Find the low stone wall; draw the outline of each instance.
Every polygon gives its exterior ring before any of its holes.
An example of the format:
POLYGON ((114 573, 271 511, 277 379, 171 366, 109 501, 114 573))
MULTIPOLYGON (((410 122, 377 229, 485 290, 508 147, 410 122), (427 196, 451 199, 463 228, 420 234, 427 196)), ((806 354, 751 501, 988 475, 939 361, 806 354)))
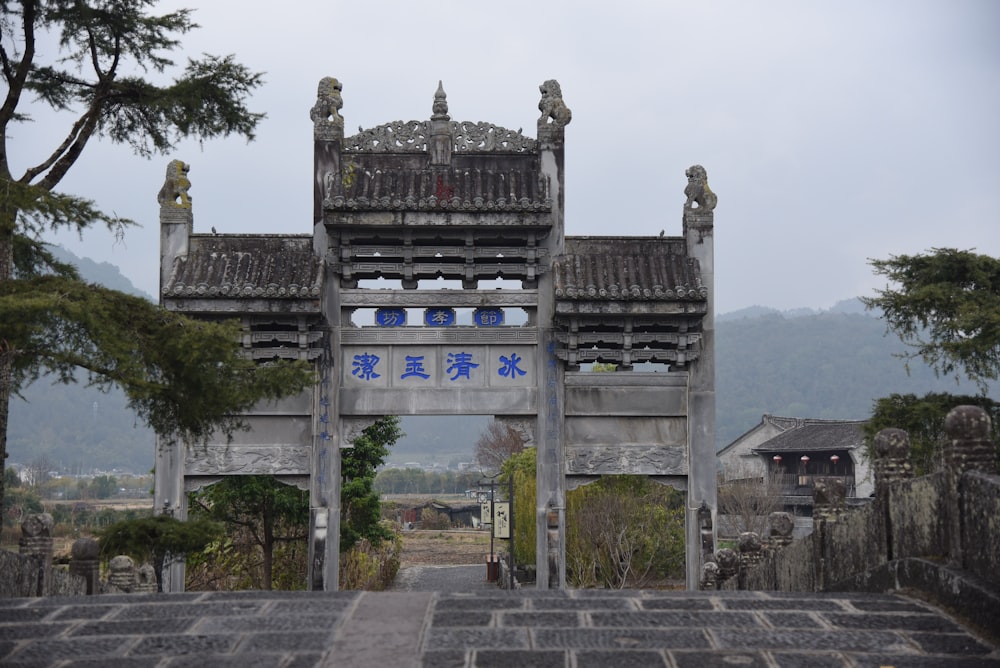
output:
POLYGON ((86 594, 86 583, 83 578, 52 567, 50 561, 41 560, 37 556, 20 554, 0 549, 0 599, 26 597, 76 595, 86 594))
POLYGON ((964 567, 983 580, 996 583, 1000 577, 1000 476, 992 475, 976 472, 971 472, 963 475, 961 492, 962 506, 964 567))
POLYGON ((102 582, 99 577, 99 545, 93 538, 82 538, 75 541, 71 550, 71 561, 68 570, 53 565, 52 517, 46 513, 28 515, 21 526, 22 536, 19 542, 20 554, 0 549, 0 599, 28 597, 88 595, 103 593, 148 593, 157 591, 155 575, 151 566, 147 564, 137 567, 130 557, 120 556, 111 560, 108 582, 102 582))
POLYGON ((992 444, 988 441, 989 419, 981 409, 966 406, 953 409, 945 423, 948 436, 942 471, 913 480, 908 458, 908 437, 899 430, 882 430, 876 440, 876 502, 848 513, 835 479, 816 483, 813 534, 784 546, 791 532, 773 530, 762 546, 754 547, 754 540, 741 535, 737 569, 727 566, 734 560, 730 550, 719 550, 715 563, 706 564, 702 588, 792 591, 888 591, 900 588, 914 588, 967 616, 984 628, 1000 629, 1000 481, 992 444))

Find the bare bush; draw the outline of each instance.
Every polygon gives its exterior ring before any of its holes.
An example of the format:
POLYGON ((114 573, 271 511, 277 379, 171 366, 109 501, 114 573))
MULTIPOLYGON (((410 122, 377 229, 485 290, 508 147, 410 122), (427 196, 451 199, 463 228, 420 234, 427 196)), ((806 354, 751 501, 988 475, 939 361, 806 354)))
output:
POLYGON ((488 424, 476 443, 476 461, 482 471, 492 474, 499 472, 504 462, 512 456, 523 451, 525 447, 525 443, 519 432, 510 426, 498 420, 492 420, 488 424))
POLYGON ((719 480, 718 497, 719 512, 726 517, 724 522, 719 523, 727 535, 738 535, 743 532, 753 532, 765 537, 768 527, 768 516, 773 512, 783 510, 782 481, 779 475, 766 473, 761 469, 745 467, 738 467, 726 471, 726 480, 719 480))

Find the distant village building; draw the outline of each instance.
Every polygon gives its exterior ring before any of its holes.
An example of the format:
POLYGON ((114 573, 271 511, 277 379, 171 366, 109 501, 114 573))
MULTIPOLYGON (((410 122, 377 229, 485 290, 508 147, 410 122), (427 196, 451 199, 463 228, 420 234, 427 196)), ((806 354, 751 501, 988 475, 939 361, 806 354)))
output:
POLYGON ((838 476, 844 479, 848 504, 867 503, 874 490, 873 478, 864 444, 864 421, 829 420, 783 417, 765 414, 760 423, 737 438, 718 453, 723 483, 752 479, 759 480, 761 485, 775 489, 781 496, 784 509, 800 517, 812 517, 813 482, 819 477, 838 476))

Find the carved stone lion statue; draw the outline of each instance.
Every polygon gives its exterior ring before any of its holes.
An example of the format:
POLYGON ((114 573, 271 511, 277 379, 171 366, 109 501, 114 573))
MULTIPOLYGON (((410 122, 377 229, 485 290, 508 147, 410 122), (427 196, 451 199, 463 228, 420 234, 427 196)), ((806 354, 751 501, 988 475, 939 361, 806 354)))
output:
POLYGON ((550 125, 556 128, 563 128, 571 121, 572 115, 571 110, 567 107, 562 98, 561 86, 555 79, 545 81, 539 88, 542 96, 538 106, 542 113, 538 121, 539 129, 550 125))
POLYGON ((335 77, 325 77, 318 83, 317 99, 310 111, 310 118, 315 123, 325 123, 342 127, 344 121, 339 112, 343 105, 341 93, 342 85, 335 77))
POLYGON ((188 193, 191 183, 187 177, 191 166, 179 160, 173 160, 167 165, 165 181, 157 196, 157 200, 161 206, 174 206, 180 208, 191 208, 191 198, 188 193))
POLYGON ((687 199, 684 205, 685 210, 695 208, 709 211, 713 211, 717 203, 717 196, 710 188, 707 181, 707 171, 700 165, 693 165, 687 169, 685 173, 688 179, 688 184, 684 191, 687 199))

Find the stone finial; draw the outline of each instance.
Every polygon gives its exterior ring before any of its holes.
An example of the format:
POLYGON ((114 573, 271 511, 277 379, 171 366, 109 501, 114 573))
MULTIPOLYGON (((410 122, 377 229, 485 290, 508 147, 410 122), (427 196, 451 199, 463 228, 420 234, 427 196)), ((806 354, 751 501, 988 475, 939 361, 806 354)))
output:
POLYGON ((450 120, 448 113, 448 107, 446 94, 443 88, 443 83, 439 79, 439 84, 434 96, 434 101, 432 107, 432 113, 431 120, 450 120))
POLYGON ((767 542, 770 548, 778 548, 785 547, 791 543, 794 526, 794 521, 791 513, 780 511, 769 513, 768 520, 769 533, 767 542))
POLYGON ((314 141, 330 141, 344 138, 344 120, 340 113, 343 103, 341 94, 342 84, 335 77, 323 77, 318 85, 316 102, 310 110, 310 117, 314 124, 314 141))
POLYGON ((538 128, 539 140, 545 135, 552 136, 552 131, 561 132, 569 124, 572 118, 572 112, 563 101, 561 88, 557 80, 549 79, 539 86, 541 97, 538 107, 542 113, 538 121, 538 128))
POLYGON ((157 593, 157 585, 154 566, 148 562, 143 564, 137 569, 136 576, 136 581, 134 589, 136 593, 157 593))
POLYGON ((708 185, 707 178, 707 172, 702 165, 693 165, 684 172, 689 181, 684 191, 687 199, 684 205, 684 210, 698 210, 704 213, 713 211, 717 203, 717 197, 708 185))
POLYGON ((945 419, 944 429, 948 439, 944 452, 945 465, 951 474, 959 476, 966 471, 974 470, 989 473, 997 473, 997 467, 995 449, 990 436, 991 424, 989 415, 981 407, 964 405, 956 407, 949 412, 945 419))
POLYGON ((52 529, 54 525, 54 521, 50 513, 38 513, 36 514, 29 514, 22 523, 21 528, 23 538, 34 539, 42 539, 46 538, 51 539, 52 535, 52 529))
POLYGON ((758 534, 754 532, 743 532, 739 534, 738 543, 738 548, 741 553, 752 552, 759 552, 762 548, 762 543, 758 534))
POLYGON ((191 166, 179 160, 173 160, 167 165, 164 183, 157 195, 157 200, 161 208, 192 209, 191 197, 188 193, 191 183, 187 176, 191 166))
POLYGON ((109 565, 110 575, 109 573, 108 584, 115 590, 126 593, 131 593, 135 587, 137 577, 134 559, 125 555, 118 555, 110 560, 109 565))

